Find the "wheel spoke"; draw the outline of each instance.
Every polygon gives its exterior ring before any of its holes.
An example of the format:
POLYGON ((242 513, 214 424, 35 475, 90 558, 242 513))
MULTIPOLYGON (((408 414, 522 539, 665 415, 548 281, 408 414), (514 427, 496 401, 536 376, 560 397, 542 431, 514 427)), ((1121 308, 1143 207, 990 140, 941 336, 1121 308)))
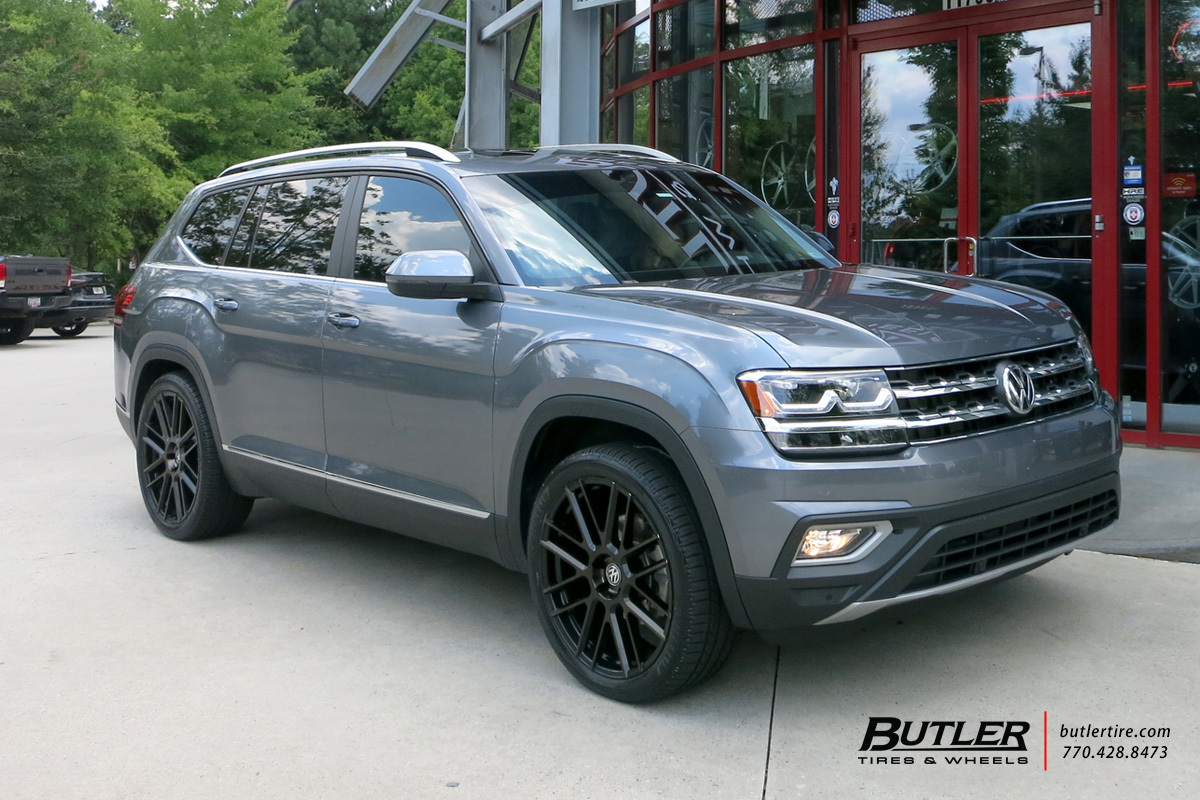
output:
POLYGON ((171 495, 172 503, 175 509, 176 514, 175 519, 180 521, 184 517, 182 490, 180 481, 177 478, 172 480, 171 487, 171 495))
POLYGON ((581 598, 553 611, 550 615, 552 618, 557 617, 585 603, 592 601, 591 596, 581 598))
POLYGON ((184 417, 184 409, 182 399, 177 396, 172 395, 172 433, 178 437, 181 432, 183 427, 184 417))
POLYGON ((543 589, 543 595, 551 594, 565 587, 571 583, 584 577, 586 575, 577 573, 547 588, 543 589))
POLYGON ((627 559, 632 557, 651 545, 658 543, 660 541, 660 537, 656 534, 649 538, 636 544, 627 550, 625 555, 627 559))
POLYGON ((591 535, 579 503, 572 489, 569 486, 566 491, 566 496, 580 533, 588 550, 594 552, 597 548, 594 540, 591 535))
POLYGON ((614 611, 608 612, 608 626, 612 633, 613 640, 615 644, 618 658, 621 665, 622 673, 628 677, 630 670, 630 664, 623 636, 619 626, 617 617, 614 611))
MULTIPOLYGON (((590 666, 594 669, 599 659, 600 651, 603 642, 604 635, 608 622, 608 616, 601 616, 599 626, 595 640, 595 646, 593 649, 590 661, 590 666)), ((589 608, 589 613, 593 610, 589 608)))
POLYGON ((143 444, 149 447, 154 452, 158 459, 162 458, 164 454, 164 448, 154 441, 148 436, 144 436, 142 439, 143 444))
POLYGON ((633 574, 630 576, 634 580, 642 578, 660 571, 668 567, 668 563, 666 560, 661 560, 633 574))
POLYGON ((623 604, 626 609, 635 616, 653 633, 661 640, 665 641, 665 630, 647 614, 644 610, 640 608, 633 602, 631 598, 626 598, 623 604))
POLYGON ((197 491, 197 484, 188 474, 180 472, 179 481, 192 493, 193 497, 197 491))
POLYGON ((669 612, 667 608, 657 596, 634 583, 633 588, 641 594, 648 605, 653 607, 653 609, 663 616, 668 616, 669 612))
POLYGON ((587 571, 589 567, 568 553, 555 543, 543 539, 540 543, 543 548, 553 553, 569 565, 578 572, 582 573, 587 571))
POLYGON ((172 485, 172 481, 165 471, 163 477, 166 479, 162 481, 156 499, 156 507, 161 516, 166 520, 168 513, 168 503, 172 485))
POLYGON ((622 493, 618 492, 616 484, 612 482, 609 496, 603 530, 603 538, 605 544, 615 545, 619 546, 620 543, 616 540, 616 514, 617 502, 622 493))
POLYGON ((576 645, 576 655, 581 656, 585 647, 598 603, 594 601, 589 605, 583 621, 580 626, 578 638, 576 645))

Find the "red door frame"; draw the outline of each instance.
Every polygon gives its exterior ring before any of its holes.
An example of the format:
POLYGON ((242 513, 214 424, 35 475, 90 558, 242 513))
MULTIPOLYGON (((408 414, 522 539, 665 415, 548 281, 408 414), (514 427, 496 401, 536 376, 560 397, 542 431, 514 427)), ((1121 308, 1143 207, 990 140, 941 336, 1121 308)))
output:
MULTIPOLYGON (((978 150, 979 124, 978 118, 979 96, 978 41, 980 36, 1093 21, 1092 5, 1059 3, 1030 9, 1026 2, 989 4, 965 11, 945 14, 934 23, 922 20, 898 34, 894 32, 900 20, 856 26, 848 39, 848 57, 844 59, 848 106, 843 112, 845 136, 843 143, 848 159, 848 177, 843 218, 846 223, 841 244, 847 260, 859 260, 862 255, 859 178, 861 171, 861 59, 864 54, 949 41, 956 42, 959 78, 958 136, 959 140, 958 183, 958 218, 957 235, 979 237, 983 232, 977 230, 979 173, 978 150)), ((1101 183, 1112 169, 1102 169, 1097 153, 1093 150, 1092 167, 1093 197, 1114 196, 1116 191, 1103 192, 1101 183)), ((1093 283, 1094 320, 1097 294, 1111 294, 1111 304, 1116 307, 1116 275, 1109 291, 1102 291, 1093 283)), ((957 260, 961 264, 968 264, 968 242, 959 238, 957 260)), ((1093 141, 1111 138, 1098 136, 1099 118, 1093 104, 1093 141)), ((1093 98, 1098 90, 1097 59, 1093 58, 1093 98)), ((1104 26, 1092 24, 1093 48, 1098 28, 1104 26)))

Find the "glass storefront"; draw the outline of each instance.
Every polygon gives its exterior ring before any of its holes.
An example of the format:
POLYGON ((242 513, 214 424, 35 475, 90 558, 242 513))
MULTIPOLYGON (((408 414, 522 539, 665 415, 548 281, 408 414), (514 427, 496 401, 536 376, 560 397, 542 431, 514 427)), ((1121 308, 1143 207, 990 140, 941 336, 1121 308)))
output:
POLYGON ((1049 292, 1068 305, 1095 342, 1105 385, 1121 402, 1125 427, 1133 441, 1200 446, 1200 142, 1200 0, 1129 0, 1095 7, 1091 1, 971 0, 635 0, 603 9, 601 132, 606 140, 646 144, 729 175, 797 224, 826 234, 842 259, 998 279, 1049 292))
POLYGON ((1158 228, 1160 237, 1162 275, 1160 283, 1162 429, 1167 432, 1200 434, 1200 201, 1197 196, 1197 174, 1200 169, 1200 1, 1191 0, 1167 0, 1161 4, 1159 31, 1159 117, 1161 173, 1158 228))

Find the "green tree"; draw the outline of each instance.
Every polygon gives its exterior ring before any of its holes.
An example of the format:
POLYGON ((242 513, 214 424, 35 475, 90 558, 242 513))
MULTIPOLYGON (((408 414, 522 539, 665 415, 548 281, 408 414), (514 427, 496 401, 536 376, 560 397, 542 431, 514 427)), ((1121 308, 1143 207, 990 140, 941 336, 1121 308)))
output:
POLYGON ((285 30, 285 0, 112 0, 114 12, 128 22, 127 32, 137 53, 130 61, 129 77, 134 87, 152 97, 159 117, 184 168, 193 179, 209 179, 234 162, 307 146, 317 141, 312 126, 314 103, 306 81, 298 75, 288 51, 297 36, 285 30))
POLYGON ((69 256, 77 266, 110 268, 137 251, 147 217, 156 223, 176 203, 183 189, 164 172, 172 166, 173 154, 157 121, 143 112, 145 98, 117 78, 127 51, 111 29, 97 20, 86 0, 3 0, 4 13, 0 20, 0 180, 6 201, 0 207, 0 249, 69 256))
POLYGON ((382 105, 369 110, 360 109, 342 91, 397 20, 407 4, 404 0, 383 0, 379 3, 360 0, 299 0, 288 11, 287 30, 296 38, 289 51, 297 72, 304 76, 316 102, 311 122, 321 143, 332 144, 389 138, 393 135, 382 105))

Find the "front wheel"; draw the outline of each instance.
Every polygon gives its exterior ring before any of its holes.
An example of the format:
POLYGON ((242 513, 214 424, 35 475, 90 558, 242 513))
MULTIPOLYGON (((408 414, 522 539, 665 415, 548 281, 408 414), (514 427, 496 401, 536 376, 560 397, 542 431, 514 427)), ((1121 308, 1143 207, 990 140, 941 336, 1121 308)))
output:
POLYGON ((141 491, 147 509, 158 528, 169 538, 192 541, 233 532, 243 524, 252 507, 253 499, 237 494, 227 480, 219 459, 216 438, 200 393, 192 379, 180 373, 167 373, 152 383, 140 408, 137 427, 137 466, 141 491))
POLYGON ((626 703, 660 700, 706 679, 722 665, 732 649, 734 630, 724 607, 691 500, 669 461, 657 452, 623 445, 603 445, 582 450, 555 466, 541 488, 532 509, 528 538, 531 589, 542 625, 559 659, 582 684, 600 694, 626 703))
POLYGON ((59 336, 65 338, 73 338, 78 336, 86 330, 89 324, 86 320, 74 323, 60 326, 52 326, 52 331, 59 336))

